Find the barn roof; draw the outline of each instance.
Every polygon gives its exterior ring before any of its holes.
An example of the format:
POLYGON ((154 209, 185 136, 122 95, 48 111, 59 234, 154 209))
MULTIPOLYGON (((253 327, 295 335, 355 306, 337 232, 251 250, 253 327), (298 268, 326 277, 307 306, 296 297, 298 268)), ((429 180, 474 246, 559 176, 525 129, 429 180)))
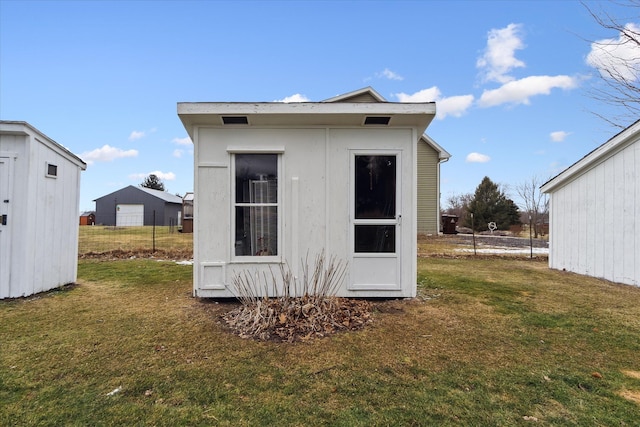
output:
POLYGON ((165 191, 151 189, 137 186, 130 185, 123 188, 115 191, 106 195, 105 195, 93 200, 95 201, 107 197, 111 196, 119 192, 128 188, 132 188, 143 192, 160 199, 166 202, 171 203, 182 204, 182 198, 178 196, 172 194, 165 191))
POLYGON ((634 142, 640 140, 640 120, 637 121, 611 138, 560 173, 545 183, 540 187, 541 191, 545 193, 552 192, 570 182, 615 154, 634 142))

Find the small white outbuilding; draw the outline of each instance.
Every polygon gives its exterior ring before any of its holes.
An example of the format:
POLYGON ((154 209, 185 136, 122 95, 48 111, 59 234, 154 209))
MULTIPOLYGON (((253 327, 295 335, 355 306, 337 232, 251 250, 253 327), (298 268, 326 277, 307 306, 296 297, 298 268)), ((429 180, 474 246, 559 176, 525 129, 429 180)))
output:
POLYGON ((0 299, 27 296, 77 281, 77 273, 79 196, 81 171, 86 169, 86 165, 82 160, 26 122, 16 121, 0 121, 0 299))
MULTIPOLYGON (((435 103, 358 102, 352 99, 340 99, 344 102, 264 103, 178 103, 178 114, 194 144, 194 294, 199 297, 238 297, 232 278, 243 272, 269 278, 284 264, 289 266, 294 276, 302 277, 306 254, 312 260, 319 254, 337 258, 348 266, 344 283, 337 291, 338 296, 359 297, 411 297, 416 295, 418 210, 418 146, 425 130, 435 116, 435 103)), ((281 291, 270 286, 253 289, 254 294, 273 296, 281 291)))
POLYGON ((541 190, 550 195, 550 245, 549 264, 551 268, 564 270, 626 284, 640 286, 640 119, 542 186, 541 190))

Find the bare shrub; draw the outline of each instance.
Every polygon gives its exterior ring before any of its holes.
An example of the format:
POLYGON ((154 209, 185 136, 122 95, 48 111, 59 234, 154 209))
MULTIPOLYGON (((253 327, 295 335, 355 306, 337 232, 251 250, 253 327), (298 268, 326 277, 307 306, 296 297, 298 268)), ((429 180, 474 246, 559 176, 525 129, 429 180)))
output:
POLYGON ((371 304, 367 301, 335 297, 335 295, 346 274, 346 264, 332 256, 327 262, 324 252, 315 258, 313 268, 309 268, 308 255, 302 263, 302 282, 298 283, 288 265, 281 264, 279 278, 270 268, 270 278, 266 273, 261 276, 244 271, 233 277, 233 283, 237 290, 241 306, 225 314, 223 318, 236 334, 244 338, 285 341, 290 342, 324 336, 343 330, 353 330, 362 328, 371 321, 371 304), (273 299, 264 295, 274 295, 273 299))

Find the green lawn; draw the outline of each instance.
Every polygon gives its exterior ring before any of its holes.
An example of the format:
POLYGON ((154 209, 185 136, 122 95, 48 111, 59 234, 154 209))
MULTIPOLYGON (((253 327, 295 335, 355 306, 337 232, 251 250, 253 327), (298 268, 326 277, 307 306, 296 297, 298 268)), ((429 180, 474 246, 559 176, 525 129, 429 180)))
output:
POLYGON ((640 422, 640 289, 547 269, 546 262, 501 258, 419 258, 419 299, 378 301, 373 323, 363 330, 297 344, 247 341, 228 333, 219 316, 236 303, 199 300, 190 297, 192 267, 145 259, 108 261, 80 260, 78 286, 24 299, 0 302, 0 425, 201 425, 206 426, 281 425, 304 426, 469 425, 638 426, 640 422))

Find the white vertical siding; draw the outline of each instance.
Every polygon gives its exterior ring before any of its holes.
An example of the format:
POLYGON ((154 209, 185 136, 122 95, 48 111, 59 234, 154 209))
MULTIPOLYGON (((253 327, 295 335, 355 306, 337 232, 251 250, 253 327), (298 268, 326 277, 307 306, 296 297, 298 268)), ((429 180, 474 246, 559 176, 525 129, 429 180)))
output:
POLYGON ((77 274, 78 228, 77 222, 79 213, 79 184, 81 168, 77 159, 70 160, 64 150, 36 132, 28 125, 11 123, 11 131, 18 134, 1 134, 2 142, 0 151, 10 151, 16 154, 11 204, 12 215, 9 219, 9 224, 12 228, 10 247, 12 256, 10 282, 7 293, 0 294, 0 298, 25 296, 44 291, 76 281, 77 274), (47 162, 57 166, 57 177, 51 178, 46 176, 47 162))
POLYGON ((551 240, 550 267, 603 278, 617 282, 640 286, 640 201, 640 142, 636 142, 622 149, 563 186, 551 193, 551 240))

